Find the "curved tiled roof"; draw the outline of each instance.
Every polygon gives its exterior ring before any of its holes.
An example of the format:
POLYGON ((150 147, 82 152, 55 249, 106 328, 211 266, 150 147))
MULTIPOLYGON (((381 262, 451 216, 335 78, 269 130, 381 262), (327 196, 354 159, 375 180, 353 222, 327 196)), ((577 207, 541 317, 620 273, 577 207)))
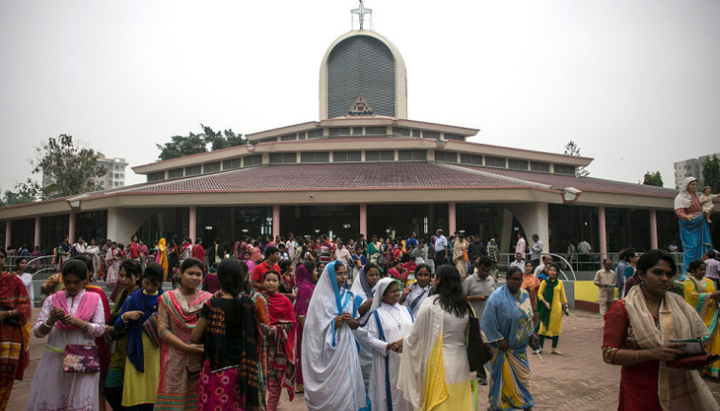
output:
POLYGON ((373 163, 294 165, 276 165, 250 168, 223 172, 211 175, 188 177, 179 180, 159 182, 124 191, 129 194, 142 193, 213 192, 222 191, 254 191, 348 189, 445 188, 520 188, 528 185, 494 176, 471 172, 458 168, 446 167, 430 162, 394 162, 390 163, 373 163))
POLYGON ((591 177, 579 177, 546 173, 502 169, 486 167, 468 166, 460 166, 464 168, 480 171, 491 174, 548 185, 555 189, 561 190, 569 187, 573 187, 582 191, 607 193, 614 194, 622 194, 658 197, 673 198, 678 194, 677 190, 659 187, 616 181, 600 179, 591 177))

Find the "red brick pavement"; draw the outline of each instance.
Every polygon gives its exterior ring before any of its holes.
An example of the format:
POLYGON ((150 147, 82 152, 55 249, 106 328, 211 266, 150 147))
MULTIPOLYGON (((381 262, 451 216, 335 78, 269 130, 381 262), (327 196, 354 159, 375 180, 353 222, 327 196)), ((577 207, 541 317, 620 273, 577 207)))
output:
MULTIPOLYGON (((565 318, 559 348, 565 356, 549 355, 550 342, 546 342, 546 354, 542 354, 542 360, 534 355, 530 355, 530 363, 532 375, 531 388, 537 403, 535 410, 580 411, 604 411, 617 409, 617 402, 620 367, 607 365, 602 361, 600 348, 601 344, 603 323, 599 315, 573 310, 575 317, 565 318)), ((44 341, 33 338, 31 342, 31 361, 25 381, 17 381, 7 409, 11 411, 23 410, 30 389, 31 381, 41 357, 44 341)), ((290 403, 284 394, 279 410, 294 411, 306 410, 302 394, 296 396, 294 403, 290 403)), ((705 380, 716 398, 720 401, 720 383, 706 378, 705 380)), ((486 399, 487 387, 481 387, 481 398, 486 399)), ((485 409, 487 402, 483 399, 481 409, 485 409)), ((36 307, 35 316, 40 311, 36 307)))

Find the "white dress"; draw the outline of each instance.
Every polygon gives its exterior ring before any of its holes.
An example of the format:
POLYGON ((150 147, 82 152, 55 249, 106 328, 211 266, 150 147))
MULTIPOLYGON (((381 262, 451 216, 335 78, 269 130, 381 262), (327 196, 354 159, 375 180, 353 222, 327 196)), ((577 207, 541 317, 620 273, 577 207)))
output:
POLYGON ((373 361, 368 395, 372 404, 372 411, 388 411, 388 387, 391 397, 392 411, 413 411, 410 403, 403 398, 403 393, 397 388, 398 376, 401 359, 401 354, 387 349, 387 344, 405 338, 410 332, 413 322, 413 318, 408 308, 399 304, 390 305, 384 303, 376 311, 382 327, 378 327, 375 314, 371 315, 368 325, 368 341, 373 350, 373 361))
MULTIPOLYGON (((43 338, 48 335, 47 345, 60 351, 56 352, 45 350, 34 377, 26 405, 26 411, 73 411, 77 410, 88 411, 99 411, 99 389, 100 373, 65 373, 62 368, 63 352, 65 345, 63 334, 66 334, 67 344, 94 344, 94 338, 102 335, 104 331, 104 310, 102 304, 98 304, 92 319, 89 323, 89 330, 87 334, 79 330, 64 331, 54 327, 48 334, 44 333, 45 328, 40 325, 49 318, 52 307, 52 298, 47 298, 44 303, 39 317, 33 327, 32 333, 37 338, 43 338)), ((75 315, 80 302, 84 295, 91 294, 82 289, 75 298, 67 296, 67 306, 70 310, 70 315, 75 315)))

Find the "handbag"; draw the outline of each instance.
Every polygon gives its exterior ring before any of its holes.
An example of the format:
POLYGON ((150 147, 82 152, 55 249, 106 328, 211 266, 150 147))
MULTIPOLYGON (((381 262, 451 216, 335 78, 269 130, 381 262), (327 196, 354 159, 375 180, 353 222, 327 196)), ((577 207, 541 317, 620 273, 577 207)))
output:
POLYGON ((151 342, 155 347, 159 347, 162 341, 158 333, 157 316, 157 312, 154 312, 142 325, 143 330, 146 334, 151 342))
POLYGON ((472 307, 470 311, 470 316, 468 324, 468 334, 467 353, 471 372, 475 371, 479 372, 485 364, 492 359, 492 352, 488 343, 484 339, 481 332, 479 319, 476 316, 472 307))
POLYGON ((63 372, 68 373, 98 373, 100 370, 100 366, 98 348, 95 344, 67 344, 66 338, 66 334, 63 330, 63 338, 65 343, 65 347, 63 355, 63 372))

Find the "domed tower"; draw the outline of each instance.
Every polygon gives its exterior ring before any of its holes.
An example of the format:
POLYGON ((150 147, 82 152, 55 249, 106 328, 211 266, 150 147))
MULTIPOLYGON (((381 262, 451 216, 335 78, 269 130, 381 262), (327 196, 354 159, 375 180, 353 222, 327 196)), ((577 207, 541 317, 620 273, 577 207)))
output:
POLYGON ((368 117, 379 116, 397 119, 407 119, 407 80, 405 63, 398 49, 385 37, 371 30, 364 29, 363 25, 364 16, 372 11, 365 8, 361 0, 359 9, 353 10, 353 14, 358 14, 360 22, 360 29, 351 31, 337 38, 329 47, 323 58, 320 70, 320 120, 347 117, 368 117))

